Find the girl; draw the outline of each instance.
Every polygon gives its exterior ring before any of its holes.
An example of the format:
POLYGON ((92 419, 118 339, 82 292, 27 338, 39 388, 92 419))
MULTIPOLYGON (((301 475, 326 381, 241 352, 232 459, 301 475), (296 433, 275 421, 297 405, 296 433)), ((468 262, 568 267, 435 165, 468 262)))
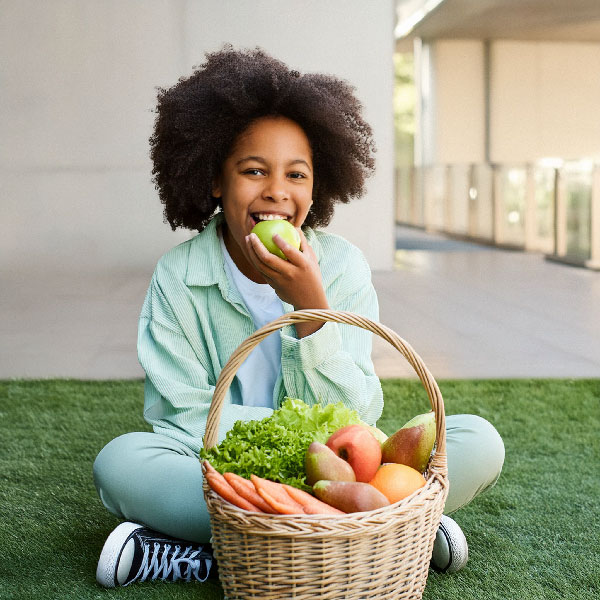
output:
MULTIPOLYGON (((107 539, 98 564, 97 579, 104 586, 126 585, 147 579, 204 580, 214 571, 210 543, 210 525, 202 490, 202 472, 198 457, 215 383, 229 356, 253 331, 286 312, 301 309, 331 309, 351 311, 378 321, 378 304, 367 263, 358 249, 340 237, 314 229, 329 224, 335 204, 360 196, 374 165, 372 132, 349 85, 333 76, 297 73, 259 50, 243 52, 228 47, 210 55, 202 66, 168 90, 160 90, 154 134, 150 139, 154 178, 169 225, 200 231, 196 237, 177 246, 159 259, 139 319, 138 356, 146 373, 144 415, 154 432, 129 433, 112 441, 100 452, 94 464, 94 479, 100 498, 109 511, 125 520, 107 539), (273 239, 287 260, 269 253, 251 230, 258 221, 286 218, 301 234, 300 251, 277 236, 273 239)), ((220 441, 236 420, 262 419, 278 407, 285 396, 297 397, 308 403, 341 401, 358 412, 364 422, 375 424, 383 408, 382 390, 371 360, 371 333, 331 323, 301 323, 271 335, 258 346, 239 369, 227 396, 220 422, 220 441)), ((460 498, 459 506, 495 481, 501 467, 496 459, 460 498)), ((482 418, 475 428, 477 438, 498 436, 482 418)))

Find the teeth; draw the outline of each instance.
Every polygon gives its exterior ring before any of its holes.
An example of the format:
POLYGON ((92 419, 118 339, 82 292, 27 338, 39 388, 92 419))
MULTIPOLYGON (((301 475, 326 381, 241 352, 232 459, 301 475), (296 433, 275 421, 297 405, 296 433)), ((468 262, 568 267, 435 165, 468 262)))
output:
POLYGON ((255 213, 255 218, 261 221, 276 220, 287 220, 288 217, 285 215, 281 215, 269 213, 255 213))

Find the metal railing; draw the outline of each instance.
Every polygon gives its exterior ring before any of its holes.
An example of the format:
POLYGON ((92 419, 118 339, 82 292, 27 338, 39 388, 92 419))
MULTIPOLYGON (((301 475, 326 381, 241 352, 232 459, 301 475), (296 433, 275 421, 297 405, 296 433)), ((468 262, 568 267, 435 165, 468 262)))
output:
POLYGON ((495 245, 543 253, 549 258, 600 270, 600 165, 585 161, 569 161, 559 165, 542 162, 531 164, 453 164, 398 168, 396 183, 396 222, 495 245))

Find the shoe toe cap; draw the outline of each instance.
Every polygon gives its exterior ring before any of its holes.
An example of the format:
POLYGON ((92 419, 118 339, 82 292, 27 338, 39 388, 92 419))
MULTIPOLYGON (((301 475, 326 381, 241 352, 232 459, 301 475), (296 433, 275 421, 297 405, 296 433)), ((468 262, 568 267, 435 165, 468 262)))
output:
POLYGON ((453 519, 443 516, 435 540, 431 562, 431 566, 436 570, 445 573, 453 573, 462 569, 466 564, 468 560, 468 546, 467 541, 460 527, 453 519))

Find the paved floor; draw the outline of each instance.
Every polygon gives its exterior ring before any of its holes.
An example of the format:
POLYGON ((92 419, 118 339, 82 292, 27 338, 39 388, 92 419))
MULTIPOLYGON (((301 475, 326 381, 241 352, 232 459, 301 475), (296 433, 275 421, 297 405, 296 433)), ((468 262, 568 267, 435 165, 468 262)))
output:
MULTIPOLYGON (((379 295, 381 320, 411 344, 436 378, 575 377, 600 377, 600 273, 547 261, 542 255, 503 250, 450 240, 399 227, 396 271, 389 273, 374 273, 374 282, 379 295)), ((380 377, 409 375, 406 369, 401 371, 388 344, 375 342, 374 356, 380 377)))
MULTIPOLYGON (((455 241, 407 228, 398 228, 396 266, 394 272, 375 272, 373 277, 380 301, 380 321, 391 328, 412 345, 436 378, 571 377, 600 377, 600 273, 549 262, 539 255, 508 251, 455 241)), ((92 379, 142 377, 135 350, 137 317, 152 272, 69 275, 58 273, 3 273, 0 291, 0 378, 66 377, 92 379)), ((373 357, 380 377, 414 377, 414 373, 398 352, 378 337, 374 342, 373 357)))

